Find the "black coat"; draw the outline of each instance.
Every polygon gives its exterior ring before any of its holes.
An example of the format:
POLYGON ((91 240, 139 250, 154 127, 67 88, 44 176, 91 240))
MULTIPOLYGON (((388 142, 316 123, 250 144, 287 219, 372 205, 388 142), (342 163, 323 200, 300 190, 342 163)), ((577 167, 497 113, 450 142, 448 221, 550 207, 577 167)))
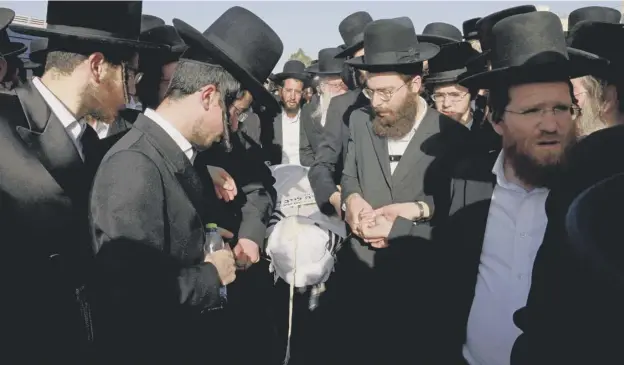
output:
POLYGON ((349 134, 349 119, 352 112, 367 104, 368 100, 359 89, 349 91, 342 95, 332 98, 327 113, 325 125, 320 143, 315 154, 315 161, 311 166, 308 175, 319 208, 326 213, 333 213, 334 208, 329 203, 330 196, 337 191, 336 185, 340 184, 349 134))
POLYGON ((319 146, 322 140, 324 127, 321 123, 321 114, 315 114, 320 105, 319 101, 312 100, 310 103, 304 105, 301 110, 300 121, 303 133, 301 135, 302 140, 300 142, 300 159, 301 165, 309 167, 313 164, 319 146))
POLYGON ((49 362, 61 363, 90 362, 84 358, 91 332, 89 313, 84 286, 87 281, 93 258, 88 225, 88 192, 100 158, 111 144, 110 139, 99 140, 83 162, 70 136, 33 84, 29 82, 15 89, 12 94, 0 94, 0 221, 6 273, 3 288, 6 298, 2 328, 5 340, 3 356, 26 363, 49 362))
POLYGON ((203 262, 204 225, 214 220, 209 211, 217 205, 214 196, 206 186, 211 186, 207 170, 196 170, 174 141, 153 121, 141 114, 132 128, 105 156, 96 175, 91 195, 90 218, 92 237, 96 252, 96 273, 93 286, 96 339, 100 359, 113 363, 193 363, 206 359, 207 330, 199 324, 201 313, 219 304, 219 279, 215 266, 203 262))

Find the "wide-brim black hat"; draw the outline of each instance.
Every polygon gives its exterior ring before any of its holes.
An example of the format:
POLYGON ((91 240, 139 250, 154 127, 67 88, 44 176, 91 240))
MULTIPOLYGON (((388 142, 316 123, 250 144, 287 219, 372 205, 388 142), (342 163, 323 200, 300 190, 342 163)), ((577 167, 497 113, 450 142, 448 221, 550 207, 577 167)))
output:
POLYGON ((274 75, 274 82, 280 83, 285 80, 290 78, 299 80, 305 83, 306 85, 309 80, 309 75, 306 71, 306 67, 304 63, 298 60, 288 60, 285 64, 281 73, 274 75))
POLYGON ((19 55, 27 50, 27 46, 20 42, 13 42, 9 39, 8 34, 6 30, 13 20, 15 16, 15 14, 13 10, 5 8, 0 8, 0 56, 6 57, 19 55))
POLYGON ((479 35, 478 30, 476 25, 479 20, 481 20, 481 18, 473 18, 463 22, 462 26, 463 34, 463 38, 466 40, 471 40, 478 39, 479 35))
POLYGON ((29 57, 30 61, 34 64, 44 65, 45 64, 48 51, 48 38, 38 38, 34 39, 30 42, 29 49, 29 57))
POLYGON ((479 53, 467 42, 458 42, 445 45, 440 48, 440 52, 433 58, 428 61, 429 71, 428 75, 424 79, 425 83, 431 85, 437 84, 456 83, 460 77, 466 77, 477 72, 483 71, 483 68, 477 70, 467 67, 467 61, 479 53))
POLYGON ((353 56, 354 53, 363 47, 364 39, 364 30, 366 26, 373 21, 373 20, 369 13, 363 11, 359 11, 350 15, 343 19, 339 25, 339 31, 344 42, 345 48, 335 56, 338 58, 344 58, 353 56))
POLYGON ((197 48, 205 52, 218 64, 222 66, 236 78, 252 95, 261 105, 275 110, 279 110, 279 105, 272 94, 264 88, 263 84, 281 57, 283 50, 283 43, 273 29, 255 14, 244 8, 236 6, 229 9, 216 20, 203 34, 182 20, 173 19, 173 25, 186 44, 192 49, 197 48))
POLYGON ((523 6, 518 6, 501 10, 502 11, 495 12, 484 17, 477 21, 475 25, 477 29, 480 43, 482 48, 483 54, 487 54, 491 48, 492 42, 493 44, 492 33, 493 27, 500 21, 511 16, 529 13, 538 11, 534 5, 525 5, 523 6))
POLYGON ((440 46, 451 43, 459 42, 463 41, 463 36, 460 30, 451 24, 440 22, 434 22, 426 25, 421 34, 417 35, 419 42, 425 42, 434 44, 440 46))
POLYGON ((617 74, 621 75, 624 71, 622 68, 624 65, 624 55, 618 47, 614 47, 614 44, 621 44, 624 40, 624 24, 604 22, 600 21, 581 21, 574 26, 570 31, 566 39, 570 56, 592 60, 598 57, 603 59, 609 62, 609 66, 592 70, 592 75, 602 78, 609 79, 617 74))
POLYGON ((344 69, 345 58, 337 58, 337 56, 341 51, 343 49, 336 47, 330 48, 321 49, 318 54, 318 62, 309 66, 305 71, 313 75, 317 75, 321 76, 326 75, 340 75, 344 69))
POLYGON ((620 284, 624 283, 624 245, 622 245, 621 220, 621 208, 624 203, 624 174, 618 174, 601 181, 585 190, 572 202, 566 216, 566 227, 569 247, 576 256, 583 259, 591 270, 609 277, 609 281, 615 279, 620 284))
POLYGON ((142 1, 47 1, 46 27, 40 27, 28 26, 15 24, 10 27, 14 32, 48 38, 54 43, 62 42, 65 48, 83 48, 85 43, 91 43, 136 49, 151 48, 157 48, 161 46, 139 40, 141 23, 142 1))
POLYGON ((359 57, 346 61, 350 65, 359 69, 371 71, 390 71, 399 68, 408 68, 419 64, 434 57, 439 51, 439 46, 429 43, 419 42, 412 22, 409 18, 405 17, 390 19, 383 19, 371 22, 365 29, 364 40, 364 48, 365 52, 364 56, 359 57))
POLYGON ((173 26, 165 24, 164 20, 155 16, 142 14, 141 29, 139 39, 146 42, 162 45, 163 49, 148 53, 146 52, 145 57, 151 57, 156 56, 162 61, 167 62, 176 60, 186 51, 188 47, 173 26))
POLYGON ((561 80, 588 75, 593 68, 607 66, 605 62, 597 57, 593 59, 585 59, 579 62, 575 59, 569 57, 561 21, 556 15, 550 12, 529 12, 529 13, 511 16, 499 21, 492 30, 493 43, 491 53, 491 70, 475 74, 459 80, 460 84, 470 88, 487 89, 503 81, 507 84, 519 84, 533 82, 543 82, 561 80))
POLYGON ((612 23, 616 24, 621 22, 622 14, 617 10, 612 8, 599 6, 590 6, 577 9, 571 12, 568 17, 568 33, 579 23, 583 21, 596 21, 601 22, 612 23))

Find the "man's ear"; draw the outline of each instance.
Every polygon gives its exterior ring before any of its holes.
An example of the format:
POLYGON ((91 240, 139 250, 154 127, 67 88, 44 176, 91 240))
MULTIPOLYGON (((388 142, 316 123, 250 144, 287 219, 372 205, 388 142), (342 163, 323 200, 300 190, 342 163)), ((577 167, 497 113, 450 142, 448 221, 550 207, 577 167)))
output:
POLYGON ((421 91, 422 83, 422 78, 420 75, 416 75, 412 80, 411 83, 413 93, 414 92, 419 92, 421 91))
POLYGON ((615 85, 609 85, 605 87, 604 96, 605 101, 602 112, 608 116, 612 113, 618 109, 619 102, 618 99, 618 94, 617 89, 615 85))
POLYGON ((217 89, 215 85, 210 84, 205 86, 200 89, 200 92, 201 102, 205 110, 207 110, 210 108, 215 96, 217 89))
POLYGON ((100 52, 97 52, 90 54, 87 60, 88 68, 90 74, 92 78, 96 83, 100 83, 106 70, 105 69, 105 60, 104 55, 100 52))

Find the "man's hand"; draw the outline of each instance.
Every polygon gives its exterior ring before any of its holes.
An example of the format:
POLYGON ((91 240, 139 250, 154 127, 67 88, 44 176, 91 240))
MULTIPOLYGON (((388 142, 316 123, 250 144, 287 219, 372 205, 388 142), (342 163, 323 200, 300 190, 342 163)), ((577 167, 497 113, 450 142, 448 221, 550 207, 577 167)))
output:
POLYGON ((366 217, 370 214, 375 212, 374 211, 368 202, 366 202, 359 194, 355 193, 350 195, 345 202, 346 204, 346 221, 349 225, 354 233, 361 237, 362 233, 360 229, 360 225, 361 221, 360 217, 366 217))
POLYGON ((207 168, 212 179, 217 197, 227 202, 234 200, 237 194, 237 189, 236 184, 234 180, 229 173, 222 168, 208 165, 207 168))
POLYGON ((388 247, 388 238, 393 224, 386 217, 382 215, 376 215, 373 222, 362 224, 361 230, 362 232, 362 238, 364 238, 366 242, 370 243, 372 247, 379 248, 384 248, 388 247))
POLYGON ((245 238, 240 238, 237 244, 234 248, 233 252, 236 259, 236 266, 240 269, 246 270, 248 268, 253 264, 257 263, 260 259, 259 246, 255 242, 245 238))
POLYGON ((208 262, 212 264, 216 267, 220 280, 223 285, 227 285, 231 283, 235 280, 236 276, 236 268, 235 263, 234 256, 231 250, 224 249, 216 251, 205 256, 204 262, 208 262))
POLYGON ((338 216, 342 216, 341 211, 342 213, 341 200, 341 194, 338 190, 338 192, 335 192, 330 196, 329 201, 335 210, 338 215, 338 216))
POLYGON ((423 202, 421 202, 426 211, 421 211, 420 207, 415 203, 409 202, 407 203, 397 203, 388 205, 383 207, 376 210, 377 215, 382 215, 393 224, 396 219, 399 216, 412 221, 417 220, 423 218, 428 218, 428 214, 429 210, 427 204, 423 202))

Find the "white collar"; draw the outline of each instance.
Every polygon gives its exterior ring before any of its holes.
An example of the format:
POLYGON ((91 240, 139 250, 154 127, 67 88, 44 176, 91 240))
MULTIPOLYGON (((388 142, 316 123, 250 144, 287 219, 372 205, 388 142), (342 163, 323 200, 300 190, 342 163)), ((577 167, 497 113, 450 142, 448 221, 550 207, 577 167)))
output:
POLYGON ((145 116, 153 121, 157 124, 168 134, 184 153, 191 163, 193 163, 195 155, 196 155, 195 151, 190 143, 174 126, 155 111, 153 109, 147 108, 144 113, 145 116))
POLYGON ((32 82, 35 87, 39 92, 55 115, 63 125, 66 128, 70 127, 72 123, 78 122, 75 117, 67 108, 42 82, 39 77, 33 77, 32 82))
POLYGON ((299 121, 301 110, 301 108, 299 108, 297 115, 293 118, 289 117, 284 109, 282 112, 283 118, 281 118, 285 121, 292 123, 299 121))

